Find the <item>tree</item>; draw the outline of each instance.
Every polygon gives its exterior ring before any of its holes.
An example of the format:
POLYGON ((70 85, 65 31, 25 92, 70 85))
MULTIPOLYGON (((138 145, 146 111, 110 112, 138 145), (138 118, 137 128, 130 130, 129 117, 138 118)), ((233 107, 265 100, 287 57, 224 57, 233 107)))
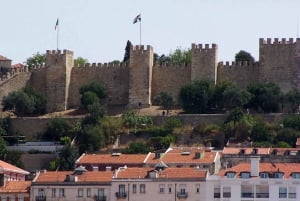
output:
POLYGON ((87 62, 88 64, 88 60, 82 57, 76 57, 78 58, 74 59, 74 66, 84 66, 87 62))
POLYGON ((92 82, 89 84, 85 85, 80 88, 80 94, 83 95, 84 93, 90 91, 88 92, 93 92, 97 95, 100 100, 105 98, 107 95, 105 87, 99 82, 92 82))
POLYGON ((123 62, 128 62, 130 58, 130 50, 132 46, 132 43, 128 40, 125 48, 125 52, 123 62))
POLYGON ((125 148, 125 153, 130 154, 146 154, 150 152, 151 151, 149 147, 145 143, 141 142, 133 142, 131 143, 130 143, 128 148, 126 150, 125 148))
POLYGON ((83 125, 96 125, 100 123, 102 118, 103 118, 105 114, 105 110, 104 109, 100 104, 101 103, 96 102, 88 106, 88 110, 89 114, 87 115, 83 121, 83 125))
POLYGON ((27 59, 25 63, 26 63, 26 64, 29 68, 30 69, 31 69, 36 66, 43 65, 45 64, 46 60, 46 55, 44 54, 40 54, 38 51, 35 55, 34 53, 33 56, 28 58, 27 59))
POLYGON ((242 50, 235 55, 235 60, 236 62, 243 61, 248 61, 250 63, 254 63, 255 61, 254 57, 251 57, 253 56, 249 53, 243 50, 242 50))
POLYGON ((79 135, 78 138, 78 142, 79 150, 80 154, 85 152, 88 151, 93 151, 91 152, 97 151, 104 146, 105 142, 105 139, 103 131, 100 126, 86 126, 79 135))
POLYGON ((122 119, 108 116, 105 116, 101 121, 100 127, 102 128, 105 138, 105 144, 110 144, 114 143, 118 136, 120 129, 121 131, 122 125, 122 119))
POLYGON ((293 130, 295 129, 289 128, 284 128, 280 130, 274 140, 275 145, 276 144, 282 141, 283 142, 285 142, 291 146, 293 146, 294 148, 297 138, 299 138, 300 136, 300 132, 298 131, 293 130))
POLYGON ((81 97, 81 104, 86 108, 90 105, 94 104, 95 103, 99 103, 100 100, 96 93, 95 93, 91 91, 87 91, 83 93, 81 97))
POLYGON ((183 108, 186 113, 202 113, 207 111, 208 107, 208 102, 210 98, 212 90, 211 83, 211 82, 205 80, 201 80, 199 81, 195 81, 182 87, 180 90, 180 92, 179 96, 181 101, 183 105, 183 108))
POLYGON ((168 92, 160 92, 160 94, 158 96, 154 97, 154 102, 155 102, 160 105, 162 105, 164 110, 167 110, 167 114, 168 114, 171 107, 174 103, 172 95, 168 92))
POLYGON ((230 110, 238 107, 242 108, 248 103, 251 98, 251 94, 248 91, 244 90, 241 89, 235 86, 229 86, 224 90, 223 95, 223 99, 225 108, 230 110))
POLYGON ((261 83, 253 83, 249 85, 248 85, 247 89, 252 95, 252 97, 249 102, 248 107, 252 108, 258 112, 278 112, 281 104, 281 93, 280 89, 276 84, 270 83, 263 84, 261 83))
POLYGON ((298 131, 300 131, 300 116, 298 115, 294 115, 286 117, 283 121, 284 128, 290 128, 294 129, 298 131))
POLYGON ((300 104, 300 91, 296 89, 293 89, 287 93, 284 97, 284 102, 288 111, 293 113, 298 112, 299 112, 299 108, 298 108, 300 104))
POLYGON ((58 162, 57 166, 58 165, 57 169, 61 171, 69 171, 74 170, 75 162, 77 159, 79 155, 78 156, 78 152, 77 148, 76 148, 70 144, 66 144, 61 150, 59 154, 58 162))
POLYGON ((212 94, 209 103, 211 108, 215 108, 221 110, 224 108, 224 92, 228 87, 235 86, 232 82, 228 81, 221 81, 223 82, 218 82, 213 88, 212 94))
POLYGON ((0 160, 5 160, 7 156, 7 152, 9 151, 7 151, 6 142, 3 138, 4 137, 0 136, 0 160))
POLYGON ((250 137, 252 142, 264 142, 270 144, 272 144, 274 139, 274 136, 268 125, 262 118, 263 117, 255 117, 254 119, 254 123, 250 137))
MULTIPOLYGON (((56 141, 60 141, 61 137, 67 136, 69 135, 69 131, 71 130, 71 126, 65 119, 59 118, 55 118, 51 120, 47 126, 45 133, 43 135, 43 139, 47 140, 56 141)), ((71 136, 69 136, 69 137, 73 137, 71 136)))
POLYGON ((191 62, 191 52, 190 48, 189 50, 184 50, 180 48, 177 48, 177 49, 169 54, 169 56, 171 63, 180 65, 183 64, 190 64, 191 62))

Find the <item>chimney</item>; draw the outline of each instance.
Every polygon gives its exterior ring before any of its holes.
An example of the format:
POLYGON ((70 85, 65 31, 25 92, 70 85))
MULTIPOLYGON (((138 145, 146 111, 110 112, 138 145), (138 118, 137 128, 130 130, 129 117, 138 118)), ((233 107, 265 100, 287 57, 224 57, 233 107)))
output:
POLYGON ((251 162, 251 177, 255 177, 259 176, 259 165, 260 157, 258 156, 251 156, 250 160, 251 162))

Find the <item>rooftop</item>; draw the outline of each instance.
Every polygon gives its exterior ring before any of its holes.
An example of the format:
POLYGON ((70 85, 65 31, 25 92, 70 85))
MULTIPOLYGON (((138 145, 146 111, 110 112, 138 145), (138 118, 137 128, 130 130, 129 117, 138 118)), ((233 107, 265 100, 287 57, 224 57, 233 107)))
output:
POLYGON ((31 181, 6 181, 4 186, 0 187, 0 193, 29 193, 29 190, 31 185, 31 181))
POLYGON ((138 163, 142 164, 145 159, 147 155, 148 154, 128 154, 114 153, 112 154, 83 154, 76 162, 76 164, 133 164, 138 163))
POLYGON ((27 175, 30 173, 22 169, 10 164, 5 162, 5 161, 0 160, 0 170, 11 172, 22 174, 27 175))

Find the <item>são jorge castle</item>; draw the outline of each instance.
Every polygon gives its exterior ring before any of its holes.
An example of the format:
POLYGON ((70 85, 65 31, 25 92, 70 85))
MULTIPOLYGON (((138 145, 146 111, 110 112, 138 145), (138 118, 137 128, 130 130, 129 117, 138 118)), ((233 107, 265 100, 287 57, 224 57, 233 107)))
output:
MULTIPOLYGON (((194 80, 205 79, 216 83, 221 81, 230 80, 243 88, 252 82, 272 82, 277 84, 284 93, 294 88, 300 89, 300 39, 276 39, 259 39, 259 61, 254 63, 241 62, 235 63, 236 62, 228 63, 218 62, 218 46, 215 44, 210 45, 192 44, 191 49, 192 59, 189 65, 153 64, 153 48, 150 46, 133 46, 130 51, 130 57, 129 62, 118 64, 103 64, 99 63, 87 64, 83 66, 74 66, 73 57, 73 52, 68 50, 60 51, 47 51, 46 56, 46 62, 44 66, 37 67, 29 72, 26 68, 19 69, 15 68, 10 69, 8 73, 0 77, 0 100, 9 93, 27 86, 31 86, 36 91, 46 96, 47 100, 47 112, 61 111, 80 106, 80 97, 79 90, 81 86, 91 83, 93 81, 99 81, 105 85, 108 93, 106 101, 108 105, 113 105, 124 106, 133 108, 150 106, 152 98, 163 91, 170 92, 176 100, 181 87, 186 84, 194 80)), ((10 68, 11 63, 3 58, 0 62, 0 68, 6 67, 10 68)))

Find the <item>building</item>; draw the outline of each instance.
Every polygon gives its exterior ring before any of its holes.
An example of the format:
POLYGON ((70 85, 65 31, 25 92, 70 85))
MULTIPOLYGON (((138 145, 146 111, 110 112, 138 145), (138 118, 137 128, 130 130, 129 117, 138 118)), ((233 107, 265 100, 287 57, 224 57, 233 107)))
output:
POLYGON ((30 201, 67 201, 71 200, 82 201, 109 201, 111 186, 111 181, 113 172, 109 171, 87 171, 84 167, 80 167, 72 171, 47 171, 38 173, 34 180, 32 182, 30 193, 30 201))
POLYGON ((300 163, 273 163, 269 162, 261 163, 258 161, 260 160, 258 156, 253 156, 250 163, 242 163, 227 169, 223 170, 217 175, 212 175, 207 178, 206 186, 207 200, 222 201, 251 201, 249 200, 266 201, 299 200, 300 196, 300 163))
POLYGON ((205 182, 208 172, 201 170, 198 168, 170 168, 161 166, 156 168, 131 168, 123 167, 118 169, 114 174, 112 179, 111 194, 111 201, 118 200, 139 201, 168 200, 200 201, 205 199, 206 192, 205 191, 205 182))
POLYGON ((10 164, 5 162, 5 161, 0 160, 0 180, 2 184, 6 182, 7 181, 25 181, 25 176, 30 174, 30 173, 22 169, 10 164))

